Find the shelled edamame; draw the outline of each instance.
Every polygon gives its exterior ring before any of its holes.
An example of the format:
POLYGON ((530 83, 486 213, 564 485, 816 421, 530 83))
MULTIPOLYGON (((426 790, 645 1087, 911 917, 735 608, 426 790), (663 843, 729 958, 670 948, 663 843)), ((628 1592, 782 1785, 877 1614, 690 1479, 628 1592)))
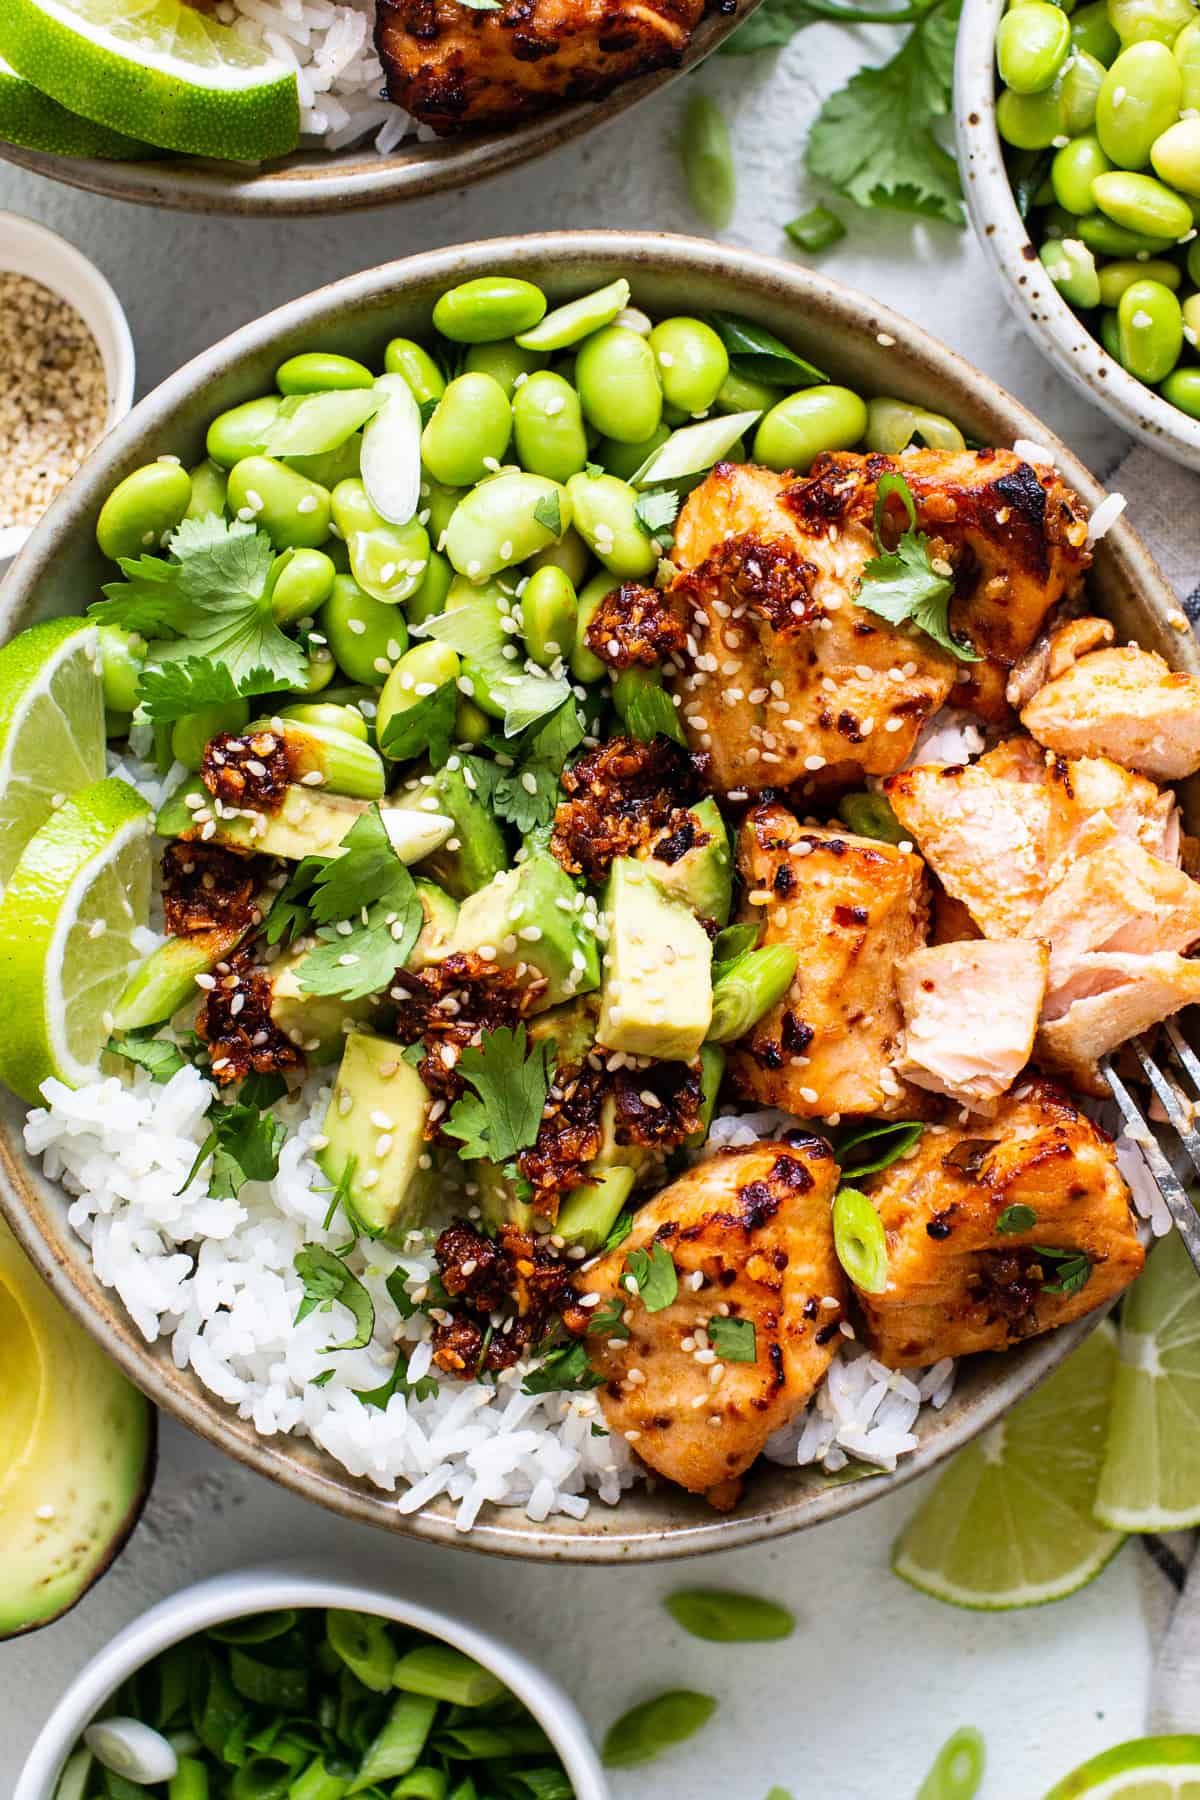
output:
POLYGON ((1033 197, 1026 214, 1041 263, 1064 299, 1085 318, 1108 351, 1127 371, 1189 415, 1200 419, 1200 291, 1200 240, 1200 10, 1193 0, 1096 0, 1081 6, 1044 0, 1011 0, 997 30, 997 121, 1017 193, 1033 197))

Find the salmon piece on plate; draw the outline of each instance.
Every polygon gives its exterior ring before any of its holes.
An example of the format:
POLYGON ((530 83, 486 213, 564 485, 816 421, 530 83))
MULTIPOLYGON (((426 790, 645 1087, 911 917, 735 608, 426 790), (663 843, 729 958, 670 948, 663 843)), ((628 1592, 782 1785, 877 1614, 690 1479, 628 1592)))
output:
POLYGON ((1191 674, 1172 670, 1161 656, 1135 645, 1094 650, 1040 689, 1024 708, 1020 718, 1035 739, 1055 753, 1069 757, 1102 756, 1161 782, 1180 779, 1200 770, 1200 680, 1191 674))
POLYGON ((1044 944, 1011 940, 978 940, 928 946, 912 952, 898 968, 898 990, 905 1023, 903 1056, 896 1066, 896 1074, 916 1085, 973 1107, 994 1101, 1012 1086, 1031 1056, 1046 986, 1048 952, 1044 944))

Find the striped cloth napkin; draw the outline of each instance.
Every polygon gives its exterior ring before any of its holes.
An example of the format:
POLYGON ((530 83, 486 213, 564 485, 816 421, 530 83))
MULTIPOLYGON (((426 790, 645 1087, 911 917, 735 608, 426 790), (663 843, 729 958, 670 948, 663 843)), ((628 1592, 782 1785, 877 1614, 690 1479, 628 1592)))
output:
MULTIPOLYGON (((1147 1730, 1153 1734, 1200 1730, 1200 1555, 1195 1554, 1200 1533, 1184 1532, 1140 1537, 1142 1583, 1148 1621, 1157 1652, 1151 1685, 1147 1730)), ((1200 628, 1200 476, 1168 461, 1149 448, 1138 447, 1106 479, 1110 491, 1125 495, 1129 518, 1154 553, 1194 627, 1200 628)))

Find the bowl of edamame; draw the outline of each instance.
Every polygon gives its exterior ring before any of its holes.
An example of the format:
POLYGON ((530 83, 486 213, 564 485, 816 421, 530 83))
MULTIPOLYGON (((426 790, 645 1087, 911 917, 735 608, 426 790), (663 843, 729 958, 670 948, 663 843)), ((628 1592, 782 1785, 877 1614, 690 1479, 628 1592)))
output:
MULTIPOLYGON (((608 1426, 589 1305, 621 1349, 621 1315, 584 1292, 570 1338, 571 1272, 636 1228, 634 1181, 686 1183, 696 1146, 741 1128, 724 1052, 779 1000, 798 964, 786 945, 721 949, 714 981, 710 934, 732 911, 732 862, 715 791, 678 846, 717 849, 703 896, 672 898, 618 847, 643 841, 600 807, 606 776, 577 777, 583 754, 652 769, 677 798, 737 736, 699 738, 694 766, 653 645, 676 511, 728 476, 776 490, 828 451, 900 457, 913 444, 1029 485, 1040 455, 1069 489, 1078 548, 1103 490, 1033 414, 910 322, 811 270, 681 236, 590 232, 498 240, 427 253, 349 277, 244 327, 172 376, 103 443, 13 566, 0 615, 10 679, 29 682, 32 644, 55 670, 78 651, 86 739, 120 759, 86 837, 139 856, 152 806, 174 918, 199 910, 218 938, 176 933, 116 957, 129 912, 97 931, 77 909, 100 1016, 48 1034, 41 1008, 63 935, 20 930, 20 880, 5 884, 0 950, 31 982, 0 1022, 0 1205, 49 1284, 156 1402, 250 1467, 351 1519, 526 1559, 651 1560, 760 1540, 852 1510, 934 1465, 999 1415, 1068 1353, 1087 1321, 962 1365, 952 1394, 940 1373, 871 1479, 849 1479, 833 1444, 802 1466, 764 1460, 762 1433, 726 1457, 747 1479, 728 1515, 707 1506, 704 1483, 647 1482, 643 1433, 608 1426), (610 978, 604 1036, 597 1025, 615 867, 623 890, 671 906, 660 960, 675 979, 634 1017, 610 978), (541 1143, 550 1053, 592 1060, 596 1100, 578 1135, 541 1143), (544 1001, 554 1040, 469 1098, 462 1079, 484 1034, 539 1046, 544 1001), (597 619, 617 594, 650 648, 622 667, 597 619), (604 1083, 617 1080, 640 1124, 602 1164, 604 1083), (319 921, 325 868, 368 882, 375 899, 319 921), (186 887, 211 844, 211 889, 186 887)), ((1179 669, 1195 650, 1169 623, 1175 599, 1127 520, 1116 520, 1089 553, 1088 603, 1179 669)), ((813 719, 751 745, 797 793, 826 762, 812 739, 831 709, 818 692, 813 719)), ((899 768, 929 704, 900 693, 875 766, 899 768)), ((697 1299, 708 1277, 633 1248, 660 1283, 659 1306, 697 1299)), ((759 1341, 722 1313, 727 1365, 757 1367, 759 1341)), ((918 667, 885 642, 879 673, 885 703, 918 667)), ((843 1279, 831 1242, 806 1322, 843 1279)), ((860 1353, 831 1321, 817 1343, 828 1359, 860 1353)), ((729 1372, 705 1344, 700 1404, 729 1372)), ((711 781, 739 823, 746 783, 711 781)), ((865 620, 853 643, 851 679, 864 676, 865 620)), ((710 1414, 698 1450, 727 1452, 710 1414)), ((140 862, 125 885, 133 900, 150 885, 140 862)), ((73 799, 44 828, 68 829, 73 799)))
POLYGON ((1200 468, 1200 124, 1200 11, 1191 0, 1091 0, 1062 7, 1040 0, 967 0, 957 41, 955 103, 959 156, 968 208, 978 236, 999 270, 1012 307, 1044 354, 1132 434, 1188 466, 1200 468))

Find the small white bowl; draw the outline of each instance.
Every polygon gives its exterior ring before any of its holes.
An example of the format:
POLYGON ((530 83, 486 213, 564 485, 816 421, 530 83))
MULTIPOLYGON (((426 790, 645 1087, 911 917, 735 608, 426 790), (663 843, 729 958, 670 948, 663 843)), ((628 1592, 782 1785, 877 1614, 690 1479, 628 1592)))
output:
POLYGON ((1013 196, 996 123, 995 36, 1006 0, 965 0, 958 34, 954 83, 954 106, 959 165, 969 214, 979 240, 995 264, 1013 310, 1043 354, 1072 382, 1132 435, 1185 466, 1200 469, 1200 420, 1192 419, 1126 371, 1060 295, 1039 260, 1013 196))
POLYGON ((517 1649, 472 1624, 373 1584, 306 1574, 299 1566, 278 1565, 224 1574, 187 1588, 165 1600, 125 1628, 79 1674, 44 1726, 18 1779, 12 1800, 51 1800, 64 1764, 86 1727, 118 1687, 132 1673, 169 1646, 217 1624, 246 1615, 281 1608, 335 1608, 377 1614, 451 1644, 495 1673, 528 1709, 549 1736, 573 1784, 577 1800, 612 1800, 605 1777, 582 1717, 568 1696, 517 1649))
MULTIPOLYGON (((21 275, 41 283, 75 308, 95 340, 101 355, 108 389, 107 432, 132 410, 135 380, 135 355, 127 318, 116 293, 101 272, 71 244, 42 225, 17 214, 0 212, 0 272, 21 275)), ((14 557, 27 541, 32 527, 0 527, 0 568, 14 557)))

